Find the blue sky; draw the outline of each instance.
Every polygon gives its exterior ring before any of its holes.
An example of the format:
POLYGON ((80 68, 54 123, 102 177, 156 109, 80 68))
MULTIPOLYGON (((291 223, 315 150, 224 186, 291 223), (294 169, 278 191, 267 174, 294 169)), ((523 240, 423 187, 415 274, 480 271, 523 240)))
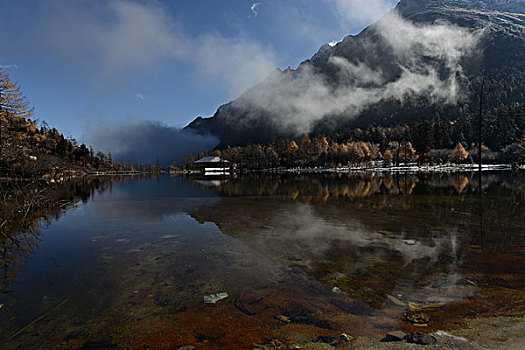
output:
POLYGON ((188 0, 159 1, 121 0, 24 0, 20 1, 0 0, 0 65, 22 88, 35 109, 35 117, 45 121, 67 135, 89 143, 89 135, 108 122, 154 120, 170 126, 184 126, 198 115, 211 116, 220 105, 233 99, 265 77, 275 68, 295 67, 302 61, 309 58, 325 43, 341 40, 345 35, 357 33, 395 5, 397 0, 224 0, 220 1, 188 0))

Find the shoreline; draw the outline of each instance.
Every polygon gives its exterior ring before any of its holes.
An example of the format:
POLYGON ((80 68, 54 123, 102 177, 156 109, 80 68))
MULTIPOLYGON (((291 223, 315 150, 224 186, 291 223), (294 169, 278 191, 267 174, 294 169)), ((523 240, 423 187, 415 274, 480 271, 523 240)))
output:
MULTIPOLYGON (((312 168, 286 169, 286 172, 309 173, 349 173, 353 172, 402 173, 444 173, 467 172, 479 172, 479 164, 469 164, 463 165, 451 164, 427 165, 407 164, 409 165, 391 166, 351 166, 328 168, 312 168)), ((493 171, 516 171, 525 170, 525 164, 514 168, 512 164, 482 164, 482 172, 493 171)))
MULTIPOLYGON (((454 173, 479 172, 479 164, 464 164, 460 165, 456 164, 422 165, 412 163, 407 165, 391 166, 374 165, 362 166, 327 167, 293 168, 285 168, 245 169, 236 169, 225 176, 249 173, 261 173, 282 174, 286 173, 307 174, 312 174, 355 173, 454 173)), ((32 178, 30 177, 18 177, 0 176, 0 182, 5 181, 18 181, 39 180, 53 182, 61 182, 65 178, 77 178, 103 176, 121 176, 160 175, 164 174, 171 175, 205 175, 199 172, 184 170, 186 171, 163 171, 156 173, 147 172, 127 171, 120 172, 116 171, 109 171, 81 172, 60 176, 58 178, 45 176, 32 178)), ((525 164, 516 166, 511 164, 482 164, 482 172, 499 171, 525 171, 525 164)))

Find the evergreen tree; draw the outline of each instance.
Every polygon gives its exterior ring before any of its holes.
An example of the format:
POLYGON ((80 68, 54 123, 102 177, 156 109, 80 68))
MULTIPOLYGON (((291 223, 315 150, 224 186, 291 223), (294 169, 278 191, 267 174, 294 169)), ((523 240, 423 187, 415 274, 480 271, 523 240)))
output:
POLYGON ((414 148, 422 155, 421 159, 425 158, 430 152, 434 145, 434 138, 432 125, 430 123, 425 117, 421 122, 415 125, 412 129, 412 137, 414 148))

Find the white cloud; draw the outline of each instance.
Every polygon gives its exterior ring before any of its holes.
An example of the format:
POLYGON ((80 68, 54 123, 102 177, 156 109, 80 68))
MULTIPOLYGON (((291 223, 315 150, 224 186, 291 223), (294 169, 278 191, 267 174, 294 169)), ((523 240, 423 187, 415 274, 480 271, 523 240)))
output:
POLYGON ((274 50, 242 34, 232 37, 228 37, 216 32, 205 33, 200 35, 190 35, 182 27, 158 2, 139 2, 127 0, 113 0, 102 6, 87 2, 66 2, 64 6, 59 6, 45 22, 41 35, 43 41, 63 55, 96 72, 101 79, 114 80, 126 73, 131 74, 137 70, 154 69, 162 64, 177 64, 177 62, 189 62, 194 64, 207 83, 214 82, 227 88, 231 99, 266 77, 276 65, 274 50))
POLYGON ((206 76, 214 78, 218 80, 222 80, 232 95, 237 96, 245 91, 268 76, 276 67, 274 54, 271 49, 263 46, 256 42, 244 37, 240 37, 233 39, 211 34, 203 37, 199 39, 199 45, 196 46, 193 59, 200 69, 206 76))
POLYGON ((7 65, 0 65, 0 69, 18 69, 18 65, 14 64, 11 64, 7 65))
POLYGON ((254 18, 255 17, 258 15, 258 9, 261 5, 261 3, 257 2, 251 5, 250 10, 252 13, 254 18))
POLYGON ((82 65, 90 67, 96 66, 102 75, 114 75, 123 71, 136 69, 151 65, 162 59, 172 59, 184 55, 185 43, 177 24, 166 13, 163 7, 151 1, 147 5, 132 1, 115 0, 97 5, 92 2, 81 1, 75 2, 56 2, 48 15, 43 21, 40 36, 41 41, 53 48, 63 55, 82 65))
POLYGON ((137 93, 133 96, 136 97, 137 99, 144 100, 145 98, 145 96, 144 95, 140 93, 137 93))

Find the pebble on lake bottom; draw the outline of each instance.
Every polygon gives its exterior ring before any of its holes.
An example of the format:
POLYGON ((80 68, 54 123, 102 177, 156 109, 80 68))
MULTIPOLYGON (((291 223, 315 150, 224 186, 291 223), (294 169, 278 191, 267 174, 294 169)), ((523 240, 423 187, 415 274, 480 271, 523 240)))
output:
POLYGON ((203 297, 204 303, 211 304, 215 304, 215 303, 228 297, 229 296, 227 292, 223 292, 214 294, 208 295, 206 295, 203 297))

